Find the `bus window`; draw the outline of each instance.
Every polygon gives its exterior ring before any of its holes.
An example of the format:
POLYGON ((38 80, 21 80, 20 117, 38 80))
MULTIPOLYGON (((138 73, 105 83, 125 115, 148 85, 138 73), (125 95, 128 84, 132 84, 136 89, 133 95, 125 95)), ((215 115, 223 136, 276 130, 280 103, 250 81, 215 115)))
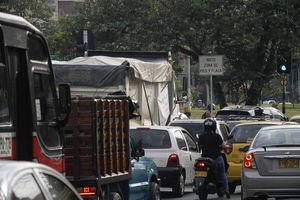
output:
POLYGON ((3 57, 4 50, 3 39, 1 29, 0 31, 0 123, 6 123, 10 121, 9 111, 8 102, 8 94, 7 81, 7 77, 6 68, 4 62, 4 55, 3 57))
POLYGON ((49 76, 48 74, 36 73, 34 73, 34 79, 35 95, 35 99, 37 110, 37 117, 38 121, 51 121, 56 119, 56 115, 54 103, 54 98, 51 89, 50 85, 49 76))
POLYGON ((9 122, 10 118, 9 115, 8 98, 8 93, 7 89, 6 78, 7 76, 6 71, 4 67, 0 66, 0 123, 5 123, 9 122))
POLYGON ((36 115, 38 122, 38 134, 40 135, 44 145, 48 150, 59 148, 62 144, 60 138, 59 133, 56 127, 49 126, 49 123, 53 123, 56 119, 56 115, 55 104, 53 94, 50 85, 50 80, 48 74, 38 73, 34 73, 34 77, 35 99, 36 115))
POLYGON ((29 56, 30 60, 45 61, 47 61, 48 58, 46 50, 41 40, 32 36, 29 35, 28 46, 29 44, 29 56))

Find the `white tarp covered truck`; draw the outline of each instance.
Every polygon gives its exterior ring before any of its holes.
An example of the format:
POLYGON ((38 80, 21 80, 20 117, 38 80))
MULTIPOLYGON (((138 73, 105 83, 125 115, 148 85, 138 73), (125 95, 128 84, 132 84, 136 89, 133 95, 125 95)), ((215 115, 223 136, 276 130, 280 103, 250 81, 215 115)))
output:
POLYGON ((80 57, 67 61, 53 61, 53 66, 57 83, 70 83, 72 97, 90 97, 105 96, 109 94, 124 94, 130 97, 133 102, 137 103, 138 107, 135 112, 140 116, 130 120, 130 127, 144 125, 165 125, 179 115, 179 109, 176 103, 175 90, 175 78, 172 66, 169 61, 167 52, 162 53, 160 52, 144 53, 138 52, 132 53, 114 52, 110 52, 108 57, 106 54, 102 55, 98 51, 97 56, 80 57))

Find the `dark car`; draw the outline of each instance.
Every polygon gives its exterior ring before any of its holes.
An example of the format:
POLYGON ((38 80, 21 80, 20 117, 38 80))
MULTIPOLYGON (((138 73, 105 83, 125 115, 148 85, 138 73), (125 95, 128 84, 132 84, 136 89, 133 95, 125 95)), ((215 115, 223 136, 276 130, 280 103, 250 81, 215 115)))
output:
POLYGON ((216 113, 216 119, 221 120, 227 121, 232 120, 245 120, 262 119, 267 120, 265 119, 272 120, 287 121, 288 119, 286 116, 277 109, 273 107, 269 107, 249 106, 241 106, 237 105, 235 106, 229 106, 224 108, 216 113))
MULTIPOLYGON (((170 122, 169 125, 170 126, 178 126, 183 128, 187 130, 193 137, 197 142, 198 138, 197 140, 197 134, 200 135, 204 133, 204 119, 188 119, 184 120, 175 120, 170 122)), ((230 132, 230 130, 227 124, 223 121, 218 121, 217 119, 217 131, 221 136, 224 141, 226 141, 230 132)))
POLYGON ((11 199, 15 200, 20 199, 59 200, 63 199, 66 200, 80 200, 82 199, 72 185, 59 173, 53 169, 47 166, 38 163, 21 161, 16 161, 0 160, 0 199, 7 200, 11 199))

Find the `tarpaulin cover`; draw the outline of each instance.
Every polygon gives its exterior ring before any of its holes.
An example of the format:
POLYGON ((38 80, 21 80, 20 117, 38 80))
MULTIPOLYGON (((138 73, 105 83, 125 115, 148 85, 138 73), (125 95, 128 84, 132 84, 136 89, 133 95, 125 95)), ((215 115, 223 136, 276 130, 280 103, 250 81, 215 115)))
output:
POLYGON ((98 87, 124 84, 125 75, 129 69, 132 69, 136 78, 149 82, 155 83, 156 82, 166 82, 171 81, 172 77, 172 68, 171 64, 167 61, 163 59, 138 59, 117 57, 99 56, 94 56, 90 57, 78 57, 72 60, 68 61, 53 61, 53 66, 56 78, 57 84, 64 82, 70 82, 74 85, 87 86, 94 86, 98 87))

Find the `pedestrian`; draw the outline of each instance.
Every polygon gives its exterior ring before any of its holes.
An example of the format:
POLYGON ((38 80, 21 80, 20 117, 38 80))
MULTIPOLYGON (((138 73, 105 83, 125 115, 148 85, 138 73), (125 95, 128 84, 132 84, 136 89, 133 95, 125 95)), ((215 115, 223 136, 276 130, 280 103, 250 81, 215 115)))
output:
POLYGON ((200 135, 198 139, 198 145, 199 147, 202 151, 202 157, 207 157, 212 159, 216 162, 217 166, 218 177, 222 183, 223 187, 224 194, 225 194, 227 198, 230 198, 230 194, 228 190, 228 179, 227 181, 225 162, 222 155, 222 150, 226 150, 228 147, 225 143, 221 137, 216 131, 217 125, 216 121, 212 118, 206 118, 204 122, 204 127, 205 133, 200 135))
POLYGON ((207 106, 207 110, 203 113, 201 118, 204 119, 208 118, 213 117, 212 112, 210 111, 215 110, 215 105, 213 104, 208 104, 207 106))

